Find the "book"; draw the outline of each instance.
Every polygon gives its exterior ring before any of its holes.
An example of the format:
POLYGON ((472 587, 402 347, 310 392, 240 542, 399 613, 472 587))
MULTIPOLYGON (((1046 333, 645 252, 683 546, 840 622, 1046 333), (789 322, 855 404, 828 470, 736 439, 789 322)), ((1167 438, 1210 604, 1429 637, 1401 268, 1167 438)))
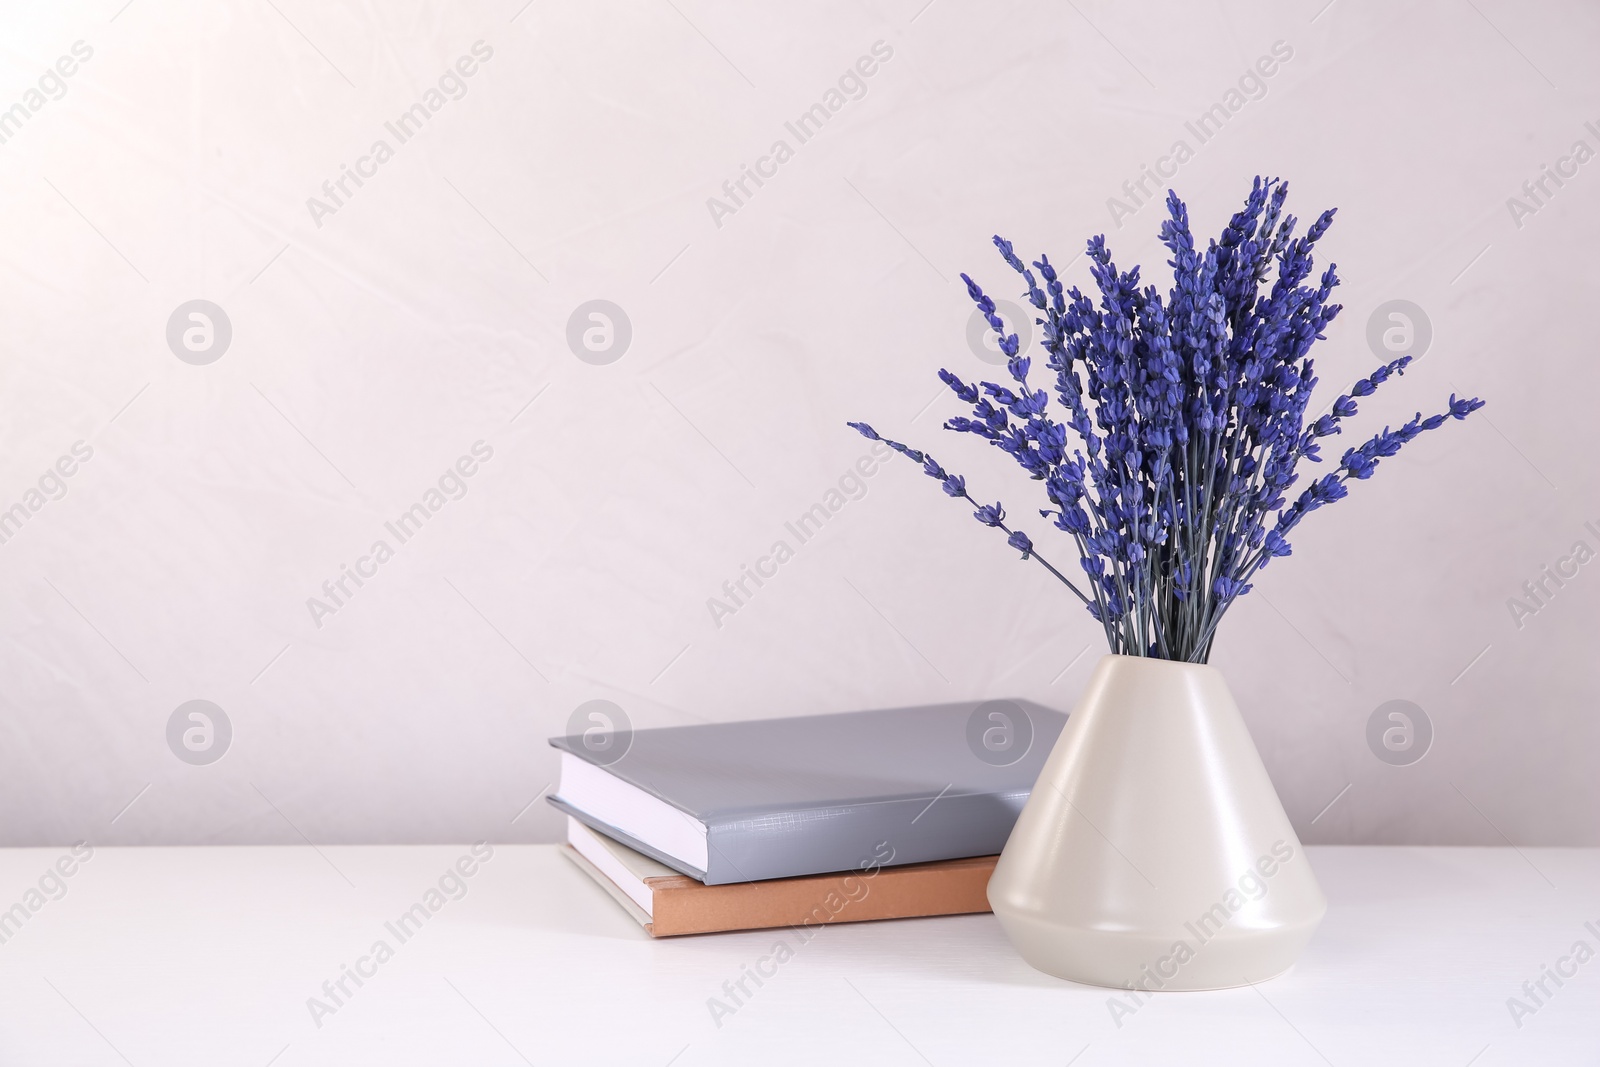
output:
POLYGON ((1067 717, 1061 713, 1026 701, 1005 700, 636 730, 590 749, 581 735, 549 739, 561 751, 559 787, 547 802, 599 832, 687 876, 715 885, 857 870, 870 863, 885 866, 995 855, 1000 851, 1067 717))
POLYGON ((989 856, 922 864, 876 867, 844 873, 711 886, 682 874, 591 829, 569 815, 567 841, 562 853, 597 883, 652 937, 787 927, 805 927, 832 923, 989 912, 986 887, 998 856, 989 856))

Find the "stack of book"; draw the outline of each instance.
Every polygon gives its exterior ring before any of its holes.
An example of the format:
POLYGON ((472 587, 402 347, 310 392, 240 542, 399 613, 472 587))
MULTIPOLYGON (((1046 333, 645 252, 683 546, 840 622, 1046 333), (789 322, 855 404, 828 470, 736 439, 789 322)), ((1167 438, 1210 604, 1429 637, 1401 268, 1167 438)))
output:
POLYGON ((995 861, 1065 721, 1065 715, 1026 701, 1011 700, 639 730, 592 749, 581 735, 550 739, 561 752, 560 785, 548 801, 568 816, 566 855, 654 936, 989 911, 985 890, 995 861))

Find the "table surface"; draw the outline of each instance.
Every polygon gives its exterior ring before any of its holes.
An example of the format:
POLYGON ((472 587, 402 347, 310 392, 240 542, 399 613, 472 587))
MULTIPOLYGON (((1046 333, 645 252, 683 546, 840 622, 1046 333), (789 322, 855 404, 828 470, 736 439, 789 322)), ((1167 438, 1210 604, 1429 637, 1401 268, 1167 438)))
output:
POLYGON ((468 846, 100 848, 79 862, 65 849, 0 850, 0 971, 0 1064, 294 1067, 311 1064, 618 1064, 685 1067, 709 1064, 870 1062, 891 1065, 1323 1064, 1600 1065, 1600 960, 1572 956, 1578 941, 1600 951, 1600 850, 1332 847, 1308 849, 1331 908, 1300 964, 1286 976, 1252 989, 1157 995, 1131 1012, 1111 1010, 1117 995, 1035 973, 1012 952, 992 915, 835 925, 805 940, 789 929, 653 941, 551 845, 498 845, 481 861, 468 846), (769 975, 740 995, 732 985, 758 966, 769 975), (1529 1009, 1512 1016, 1513 996, 1529 1009))

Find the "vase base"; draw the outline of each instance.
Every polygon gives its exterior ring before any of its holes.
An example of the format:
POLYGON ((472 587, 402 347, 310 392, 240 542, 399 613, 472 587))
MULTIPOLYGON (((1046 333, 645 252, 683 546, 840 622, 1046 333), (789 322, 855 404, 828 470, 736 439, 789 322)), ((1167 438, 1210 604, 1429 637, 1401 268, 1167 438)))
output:
POLYGON ((1063 927, 996 911, 1004 930, 1027 964, 1044 973, 1075 983, 1125 991, 1131 989, 1146 992, 1223 990, 1270 981, 1288 972, 1317 928, 1322 916, 1302 925, 1264 930, 1223 930, 1204 942, 1188 929, 1177 934, 1156 934, 1063 927))

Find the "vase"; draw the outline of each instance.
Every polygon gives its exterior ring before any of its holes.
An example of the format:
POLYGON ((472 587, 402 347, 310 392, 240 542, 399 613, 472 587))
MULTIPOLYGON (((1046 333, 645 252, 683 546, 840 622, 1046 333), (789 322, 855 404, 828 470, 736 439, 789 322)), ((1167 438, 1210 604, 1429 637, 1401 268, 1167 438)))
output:
POLYGON ((1109 654, 1103 658, 1059 737, 1013 829, 988 886, 988 899, 1009 940, 1031 966, 1050 975, 1092 985, 1143 991, 1217 989, 1255 983, 1281 974, 1292 965, 1326 912, 1326 901, 1221 673, 1211 666, 1109 654))

